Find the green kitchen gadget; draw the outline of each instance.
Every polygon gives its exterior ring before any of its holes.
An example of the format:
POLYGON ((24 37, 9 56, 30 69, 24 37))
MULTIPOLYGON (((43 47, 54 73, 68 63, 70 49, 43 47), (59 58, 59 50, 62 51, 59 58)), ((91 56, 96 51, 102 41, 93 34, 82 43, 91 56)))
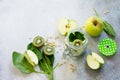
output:
POLYGON ((109 38, 105 38, 101 40, 98 45, 98 49, 100 52, 102 54, 106 56, 111 56, 115 54, 117 50, 117 45, 115 41, 109 38))

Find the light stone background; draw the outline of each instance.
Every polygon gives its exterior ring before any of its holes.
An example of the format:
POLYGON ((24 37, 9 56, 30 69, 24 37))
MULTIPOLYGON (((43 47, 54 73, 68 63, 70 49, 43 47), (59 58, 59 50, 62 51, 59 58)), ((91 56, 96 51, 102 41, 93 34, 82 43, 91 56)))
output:
POLYGON ((116 41, 118 45, 118 49, 116 54, 115 55, 111 57, 107 57, 100 55, 104 58, 105 62, 105 63, 101 69, 96 71, 92 70, 86 65, 86 60, 85 62, 86 55, 90 53, 91 51, 98 52, 97 47, 98 41, 104 38, 109 37, 103 32, 101 36, 97 38, 93 38, 88 35, 89 43, 85 54, 76 60, 72 60, 66 61, 66 64, 63 65, 57 68, 54 73, 55 77, 55 80, 120 80, 120 46, 119 48, 120 42, 120 0, 0 0, 0 80, 47 80, 46 76, 44 75, 34 73, 30 74, 26 74, 22 73, 12 65, 12 53, 14 50, 23 53, 26 49, 27 44, 32 41, 32 38, 37 35, 45 36, 43 37, 46 38, 49 36, 60 36, 60 38, 56 41, 57 44, 61 44, 61 46, 60 47, 56 49, 55 58, 55 64, 59 63, 60 62, 65 62, 63 61, 61 60, 62 54, 64 50, 64 37, 63 37, 58 33, 57 26, 58 20, 64 16, 71 19, 75 19, 76 20, 78 24, 78 28, 79 28, 84 25, 85 22, 87 18, 94 15, 93 8, 97 8, 96 9, 101 17, 103 19, 109 22, 114 28, 117 34, 116 33, 115 41, 116 41), (70 68, 70 64, 74 65, 76 70, 75 72, 71 72, 70 68), (103 13, 107 11, 110 13, 105 14, 103 13), (59 51, 59 53, 56 52, 59 51))

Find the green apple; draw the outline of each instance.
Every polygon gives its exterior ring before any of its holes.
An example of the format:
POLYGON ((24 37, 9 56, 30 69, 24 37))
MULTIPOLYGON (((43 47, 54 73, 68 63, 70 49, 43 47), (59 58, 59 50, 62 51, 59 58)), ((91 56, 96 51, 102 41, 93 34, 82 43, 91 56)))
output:
POLYGON ((93 17, 88 18, 87 22, 86 20, 84 27, 85 25, 85 29, 88 34, 94 37, 99 36, 103 30, 103 24, 101 20, 101 19, 96 16, 91 16, 93 17))
POLYGON ((34 52, 30 50, 26 50, 24 54, 24 55, 29 63, 33 66, 36 66, 38 63, 38 58, 34 52))
POLYGON ((76 29, 77 25, 76 20, 70 20, 65 17, 64 17, 60 19, 58 23, 58 29, 61 35, 62 35, 66 36, 70 30, 75 29, 76 29))
POLYGON ((104 63, 104 61, 102 57, 101 57, 96 53, 92 52, 92 54, 87 55, 86 59, 87 63, 90 68, 95 70, 100 68, 104 63))

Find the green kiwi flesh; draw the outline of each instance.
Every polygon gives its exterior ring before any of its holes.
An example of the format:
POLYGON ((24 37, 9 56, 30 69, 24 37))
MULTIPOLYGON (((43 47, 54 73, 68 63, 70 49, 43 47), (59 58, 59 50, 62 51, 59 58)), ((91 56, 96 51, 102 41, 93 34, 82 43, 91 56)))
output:
POLYGON ((33 45, 36 47, 40 47, 44 45, 44 38, 40 36, 36 36, 33 40, 33 45))

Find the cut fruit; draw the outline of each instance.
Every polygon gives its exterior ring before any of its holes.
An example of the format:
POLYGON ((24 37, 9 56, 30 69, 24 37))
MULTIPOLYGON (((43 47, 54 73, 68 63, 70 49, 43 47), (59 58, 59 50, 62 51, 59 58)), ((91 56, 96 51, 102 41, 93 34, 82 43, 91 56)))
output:
POLYGON ((90 68, 95 70, 100 68, 102 65, 103 63, 104 65, 104 61, 102 57, 101 57, 96 53, 92 52, 92 55, 89 54, 89 56, 88 54, 86 60, 88 65, 90 68))
POLYGON ((54 47, 49 45, 45 45, 43 50, 44 54, 49 55, 53 55, 55 51, 54 47))
POLYGON ((58 31, 59 29, 60 34, 66 36, 70 30, 75 29, 76 29, 77 24, 75 20, 70 20, 65 17, 63 17, 63 18, 59 20, 58 27, 58 31))
POLYGON ((83 44, 81 43, 84 41, 77 39, 76 38, 73 42, 74 47, 75 46, 79 46, 83 44))
POLYGON ((102 64, 104 64, 104 62, 103 58, 98 55, 97 53, 93 52, 92 51, 92 56, 97 59, 98 62, 102 64))
POLYGON ((36 36, 33 40, 33 45, 36 47, 40 47, 44 45, 44 38, 40 36, 36 36))
POLYGON ((24 55, 29 63, 33 66, 36 66, 38 63, 38 58, 34 52, 30 50, 26 50, 28 51, 25 51, 24 55))
POLYGON ((92 55, 88 55, 87 58, 87 62, 88 66, 92 69, 99 69, 100 68, 100 64, 99 63, 92 55))

